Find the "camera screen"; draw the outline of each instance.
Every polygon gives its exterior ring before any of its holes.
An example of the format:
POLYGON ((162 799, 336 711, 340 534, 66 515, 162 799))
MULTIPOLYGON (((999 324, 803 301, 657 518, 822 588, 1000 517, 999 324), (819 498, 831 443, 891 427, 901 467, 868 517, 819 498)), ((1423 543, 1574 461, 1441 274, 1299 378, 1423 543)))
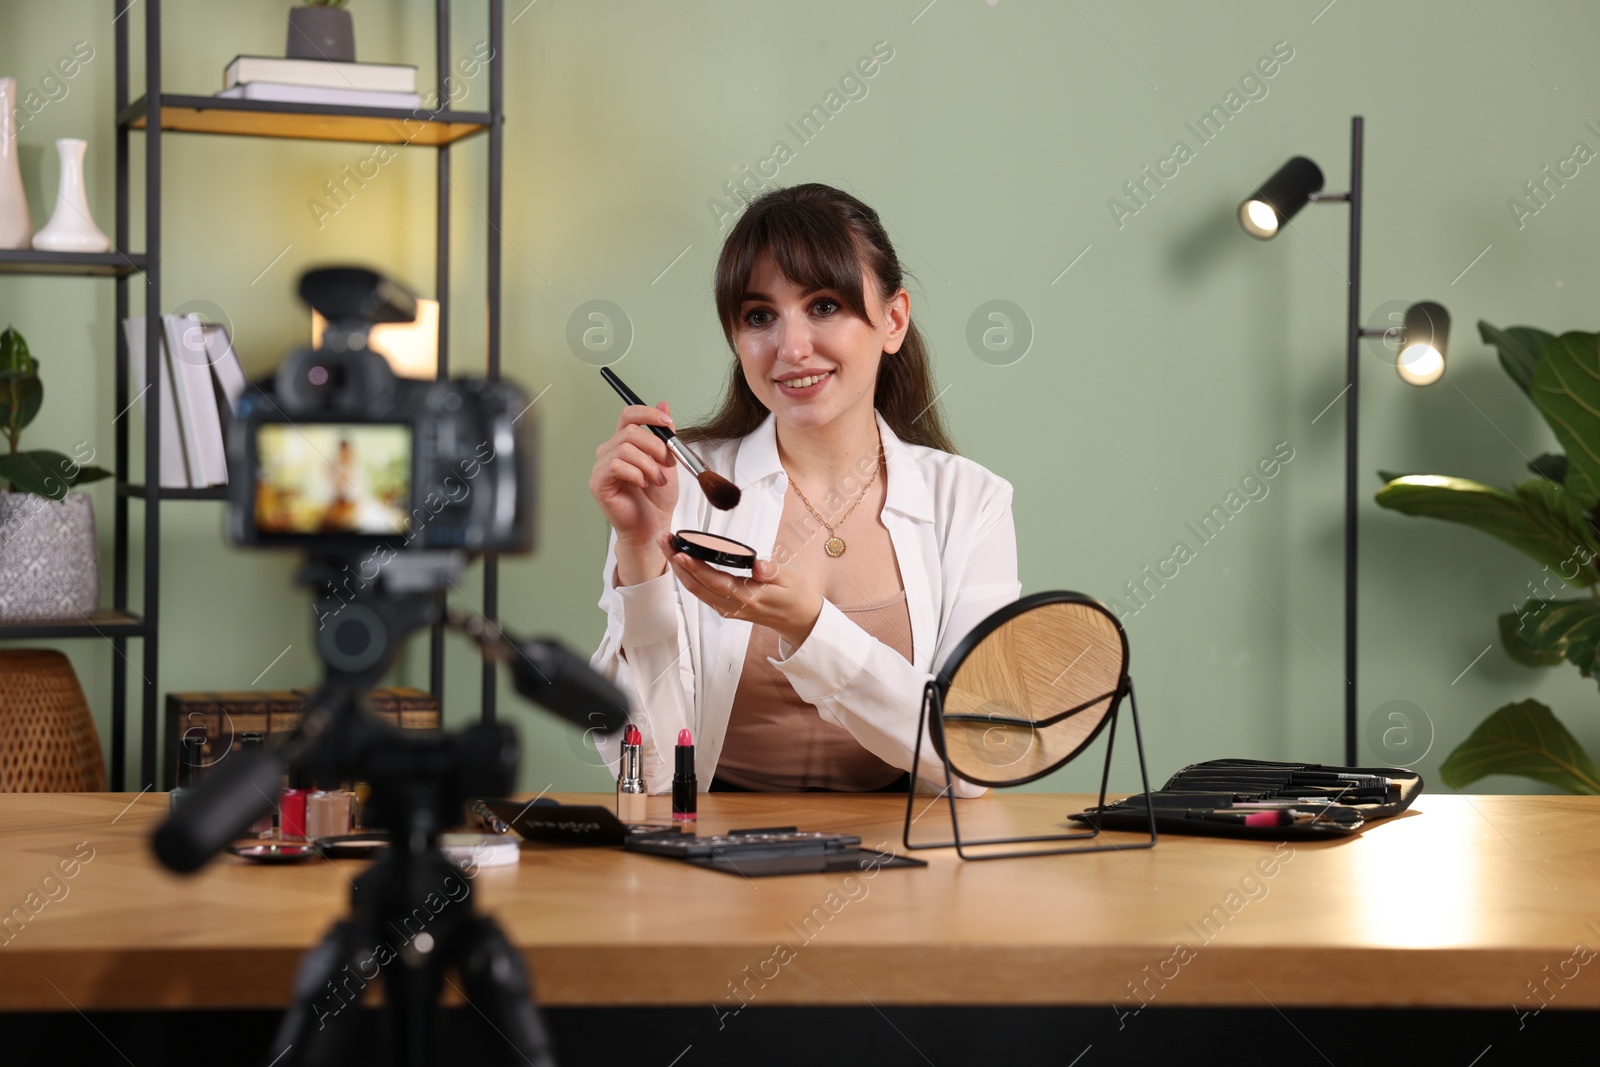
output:
POLYGON ((392 535, 404 533, 411 488, 412 434, 410 426, 391 424, 299 424, 263 424, 257 430, 258 473, 255 492, 255 520, 259 533, 269 535, 392 535))

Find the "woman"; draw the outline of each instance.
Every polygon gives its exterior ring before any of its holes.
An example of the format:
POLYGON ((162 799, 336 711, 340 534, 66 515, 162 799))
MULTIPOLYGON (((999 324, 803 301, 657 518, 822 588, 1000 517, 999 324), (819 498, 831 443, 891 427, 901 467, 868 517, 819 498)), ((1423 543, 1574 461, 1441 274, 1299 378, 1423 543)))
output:
MULTIPOLYGON (((735 360, 721 408, 706 424, 680 432, 707 464, 741 489, 742 502, 730 512, 715 511, 646 425, 674 426, 668 404, 624 407, 615 434, 598 448, 589 488, 612 527, 603 580, 607 630, 591 663, 628 693, 643 737, 646 786, 652 794, 670 791, 676 740, 685 727, 696 741, 696 779, 710 789, 871 791, 907 789, 924 683, 975 624, 1019 595, 1010 484, 953 452, 937 409, 926 348, 914 324, 899 262, 875 211, 828 185, 810 184, 769 192, 750 205, 725 242, 715 276, 717 309, 735 360), (679 528, 706 531, 750 544, 760 557, 750 578, 671 552, 668 535, 679 528)), ((925 739, 921 776, 942 789, 943 768, 925 739)), ((614 735, 600 747, 614 763, 621 739, 614 735)), ((956 795, 978 795, 983 789, 958 781, 956 795)))

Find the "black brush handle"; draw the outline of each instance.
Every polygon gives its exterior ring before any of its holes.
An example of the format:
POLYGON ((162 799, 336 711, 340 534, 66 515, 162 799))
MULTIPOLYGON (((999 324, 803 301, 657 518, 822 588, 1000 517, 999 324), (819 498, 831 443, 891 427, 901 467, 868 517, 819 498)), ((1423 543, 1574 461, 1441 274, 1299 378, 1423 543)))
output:
MULTIPOLYGON (((601 375, 608 382, 624 401, 631 405, 648 406, 642 399, 613 372, 608 368, 600 368, 601 375)), ((670 443, 674 436, 672 431, 664 427, 654 424, 645 424, 645 426, 664 442, 670 443)))

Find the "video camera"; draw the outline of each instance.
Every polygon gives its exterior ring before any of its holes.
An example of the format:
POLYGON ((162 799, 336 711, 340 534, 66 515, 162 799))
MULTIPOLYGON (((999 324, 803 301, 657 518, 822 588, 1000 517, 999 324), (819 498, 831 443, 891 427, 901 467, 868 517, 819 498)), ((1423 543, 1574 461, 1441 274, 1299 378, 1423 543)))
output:
POLYGON ((417 551, 520 552, 534 548, 536 459, 531 420, 522 419, 528 405, 522 391, 508 382, 470 378, 430 381, 397 378, 384 358, 368 345, 375 324, 413 321, 417 300, 396 284, 366 269, 342 267, 309 271, 300 281, 298 294, 328 322, 320 347, 292 351, 273 378, 246 392, 237 404, 226 444, 230 477, 228 531, 231 541, 244 546, 298 547, 314 553, 366 554, 381 567, 396 553, 417 551))

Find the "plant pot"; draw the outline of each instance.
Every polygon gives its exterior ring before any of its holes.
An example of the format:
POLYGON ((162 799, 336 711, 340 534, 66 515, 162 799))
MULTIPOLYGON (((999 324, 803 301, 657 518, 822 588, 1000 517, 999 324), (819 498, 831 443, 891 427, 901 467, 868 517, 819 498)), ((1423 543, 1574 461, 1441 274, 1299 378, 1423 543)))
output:
POLYGON ((0 492, 0 622, 78 620, 95 612, 99 605, 99 557, 90 496, 72 491, 60 503, 30 493, 0 492))
POLYGON ((324 60, 342 62, 355 62, 356 57, 352 16, 348 10, 302 6, 290 8, 286 52, 286 58, 324 60))

